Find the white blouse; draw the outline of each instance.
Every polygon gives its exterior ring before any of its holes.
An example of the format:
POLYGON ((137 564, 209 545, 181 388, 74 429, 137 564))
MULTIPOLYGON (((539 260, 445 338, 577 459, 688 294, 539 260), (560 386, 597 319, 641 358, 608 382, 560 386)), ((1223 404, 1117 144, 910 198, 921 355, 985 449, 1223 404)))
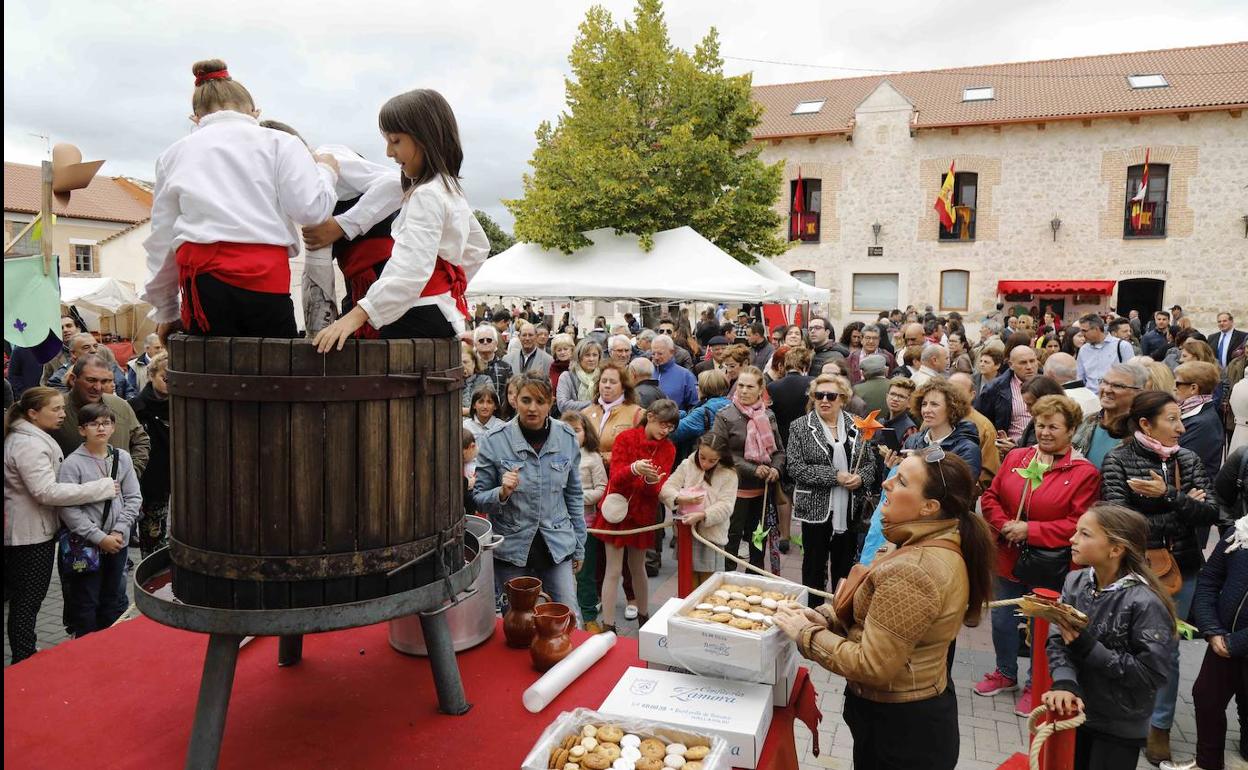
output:
POLYGON ((351 209, 334 217, 348 239, 356 238, 367 231, 400 208, 402 203, 401 170, 397 165, 387 166, 365 158, 344 145, 329 144, 316 148, 315 153, 333 156, 338 162, 340 171, 335 187, 338 201, 359 199, 351 209))
POLYGON ((150 236, 145 242, 149 278, 141 298, 154 307, 149 317, 159 323, 177 320, 179 314, 178 275, 175 252, 185 242, 205 244, 224 242, 277 245, 285 246, 292 257, 302 248, 298 226, 320 224, 331 216, 338 197, 334 187, 338 177, 330 167, 316 163, 306 145, 290 134, 261 127, 255 117, 232 111, 222 111, 203 116, 192 132, 169 147, 157 160, 150 236))
POLYGON ((449 192, 440 179, 435 178, 410 190, 392 229, 395 242, 390 258, 379 277, 358 304, 366 313, 372 326, 380 328, 397 320, 414 306, 436 305, 458 334, 466 330, 466 320, 449 292, 428 297, 420 296, 433 274, 437 258, 462 267, 469 282, 489 255, 489 242, 463 194, 449 192))

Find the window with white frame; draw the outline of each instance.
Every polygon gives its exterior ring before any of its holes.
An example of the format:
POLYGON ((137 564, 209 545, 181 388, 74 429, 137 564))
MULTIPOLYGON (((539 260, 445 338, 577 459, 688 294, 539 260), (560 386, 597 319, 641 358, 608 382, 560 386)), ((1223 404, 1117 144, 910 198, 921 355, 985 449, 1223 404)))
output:
POLYGON ((95 246, 90 244, 73 244, 74 272, 79 273, 89 273, 93 274, 97 272, 95 254, 95 246))
POLYGON ((865 273, 853 275, 853 290, 852 311, 859 312, 888 310, 898 306, 899 274, 865 273))

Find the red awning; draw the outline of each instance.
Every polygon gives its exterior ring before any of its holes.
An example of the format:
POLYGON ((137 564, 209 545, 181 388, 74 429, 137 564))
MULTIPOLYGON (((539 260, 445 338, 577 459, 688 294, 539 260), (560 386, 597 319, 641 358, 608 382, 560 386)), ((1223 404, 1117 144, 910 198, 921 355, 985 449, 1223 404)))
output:
POLYGON ((1110 280, 1000 280, 997 289, 998 294, 1081 294, 1112 295, 1116 281, 1110 280))

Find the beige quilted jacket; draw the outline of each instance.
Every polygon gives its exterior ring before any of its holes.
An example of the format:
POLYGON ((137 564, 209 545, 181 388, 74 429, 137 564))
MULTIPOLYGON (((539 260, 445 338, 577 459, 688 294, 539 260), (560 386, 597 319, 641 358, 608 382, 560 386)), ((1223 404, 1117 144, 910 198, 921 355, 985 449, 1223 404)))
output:
MULTIPOLYGON (((840 626, 829 604, 818 609, 828 620, 827 627, 812 623, 798 636, 798 647, 803 656, 846 678, 848 691, 874 702, 907 702, 927 699, 943 693, 947 683, 946 655, 961 626, 970 593, 967 572, 960 554, 949 549, 916 548, 879 563, 861 583, 853 598, 854 624, 847 630, 840 626)), ((917 521, 886 529, 887 538, 901 547, 932 538, 946 538, 960 544, 956 519, 917 521)))

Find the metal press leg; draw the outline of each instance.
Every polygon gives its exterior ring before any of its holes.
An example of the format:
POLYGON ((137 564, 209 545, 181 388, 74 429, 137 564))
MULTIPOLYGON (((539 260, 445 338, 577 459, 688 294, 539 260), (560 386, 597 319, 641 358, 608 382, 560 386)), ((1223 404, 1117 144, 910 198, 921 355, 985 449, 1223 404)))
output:
POLYGON ((278 664, 281 668, 297 664, 302 658, 302 649, 303 635, 279 636, 278 664))
POLYGON ((217 766, 241 638, 237 635, 212 634, 209 638, 192 732, 185 766, 187 770, 214 770, 217 766))
POLYGON ((466 698, 454 650, 449 624, 441 610, 430 613, 420 613, 420 621, 430 660, 440 711, 446 714, 458 716, 466 713, 471 707, 466 698))

